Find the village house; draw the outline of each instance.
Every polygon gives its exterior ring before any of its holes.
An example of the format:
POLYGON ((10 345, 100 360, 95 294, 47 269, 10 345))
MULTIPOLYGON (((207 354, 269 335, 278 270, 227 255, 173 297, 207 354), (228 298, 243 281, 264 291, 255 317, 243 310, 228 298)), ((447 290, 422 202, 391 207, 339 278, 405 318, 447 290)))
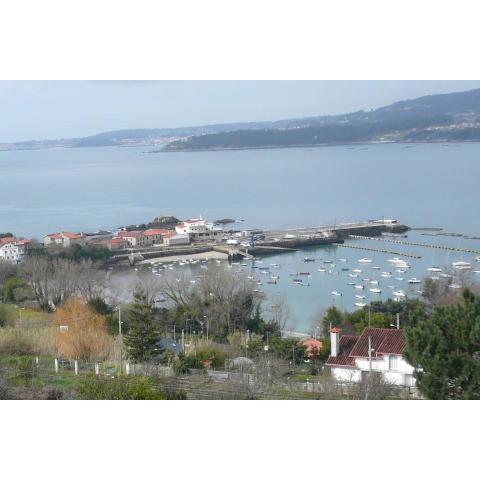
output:
POLYGON ((165 234, 163 237, 163 244, 166 246, 187 245, 190 243, 190 239, 188 234, 179 234, 175 232, 171 231, 169 234, 165 234))
POLYGON ((110 250, 116 250, 125 249, 129 247, 130 246, 129 242, 125 239, 120 237, 114 237, 109 239, 105 240, 104 245, 110 250))
POLYGON ((148 246, 152 245, 153 239, 144 235, 142 231, 119 231, 116 236, 122 238, 127 241, 130 247, 139 247, 148 246))
POLYGON ((403 353, 406 344, 403 330, 397 329, 375 328, 365 328, 361 336, 349 335, 341 335, 341 328, 330 328, 331 354, 325 365, 330 367, 332 376, 339 382, 353 382, 357 383, 366 381, 370 372, 378 372, 386 382, 396 385, 410 387, 415 386, 414 369, 403 357, 403 353))
POLYGON ((173 230, 163 229, 158 229, 152 228, 154 229, 148 229, 144 231, 143 230, 143 235, 148 239, 151 244, 162 244, 163 242, 163 236, 166 235, 170 234, 173 230))
POLYGON ((44 246, 56 245, 61 246, 65 248, 77 244, 83 246, 86 244, 86 236, 82 233, 60 232, 46 235, 43 240, 44 246))
POLYGON ((26 248, 30 242, 29 240, 20 240, 15 237, 4 237, 0 239, 0 260, 7 261, 14 264, 20 263, 23 259, 24 254, 26 248))
POLYGON ((192 219, 186 220, 176 225, 175 230, 177 234, 188 235, 191 241, 195 242, 202 241, 215 240, 223 235, 223 232, 221 228, 215 227, 212 223, 208 223, 200 217, 201 218, 196 219, 192 219))

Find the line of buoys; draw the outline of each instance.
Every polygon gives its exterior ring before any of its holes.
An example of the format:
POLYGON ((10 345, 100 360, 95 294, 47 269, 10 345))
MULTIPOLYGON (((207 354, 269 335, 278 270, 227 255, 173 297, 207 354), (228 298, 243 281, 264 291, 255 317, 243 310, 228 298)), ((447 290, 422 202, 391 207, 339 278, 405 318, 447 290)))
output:
POLYGON ((417 259, 423 258, 421 256, 412 254, 387 250, 381 249, 377 249, 370 247, 357 246, 346 244, 338 244, 337 246, 341 247, 350 248, 375 252, 384 253, 401 256, 417 259))
POLYGON ((350 235, 351 238, 367 240, 373 240, 405 245, 415 246, 427 248, 434 248, 439 249, 459 252, 466 253, 480 254, 480 250, 452 247, 441 245, 426 244, 422 243, 388 239, 389 238, 377 237, 371 237, 356 235, 350 235))

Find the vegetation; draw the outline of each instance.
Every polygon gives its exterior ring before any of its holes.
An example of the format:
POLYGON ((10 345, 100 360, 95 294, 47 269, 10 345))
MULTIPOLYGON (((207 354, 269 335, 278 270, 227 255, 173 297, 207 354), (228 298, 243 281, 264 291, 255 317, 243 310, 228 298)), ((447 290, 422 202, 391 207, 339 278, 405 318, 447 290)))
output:
POLYGON ((76 297, 70 299, 61 307, 57 309, 54 315, 55 332, 57 349, 59 353, 67 358, 88 361, 95 361, 107 359, 112 346, 111 339, 107 332, 105 316, 98 313, 86 304, 82 299, 76 297))
POLYGON ((124 338, 129 358, 138 362, 149 360, 156 354, 156 344, 159 338, 159 334, 157 326, 154 321, 155 310, 152 304, 152 300, 146 291, 141 289, 137 289, 134 294, 134 301, 130 309, 128 319, 128 332, 124 338))
POLYGON ((406 358, 417 370, 416 375, 419 389, 429 399, 480 399, 480 298, 467 289, 463 293, 463 303, 436 308, 429 318, 421 318, 406 329, 407 340, 406 358))

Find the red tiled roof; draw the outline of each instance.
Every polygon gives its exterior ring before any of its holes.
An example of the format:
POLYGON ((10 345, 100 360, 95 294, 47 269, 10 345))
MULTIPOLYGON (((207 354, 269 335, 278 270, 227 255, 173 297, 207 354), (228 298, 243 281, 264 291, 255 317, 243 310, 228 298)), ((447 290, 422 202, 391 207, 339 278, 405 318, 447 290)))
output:
POLYGON ((148 229, 143 232, 143 235, 147 236, 160 235, 164 235, 170 232, 171 232, 171 230, 165 229, 148 229))
POLYGON ((349 367, 355 365, 355 359, 349 355, 357 342, 359 338, 358 336, 348 335, 343 335, 340 339, 340 353, 335 357, 330 356, 327 361, 325 365, 338 366, 345 366, 349 367))
POLYGON ((115 237, 108 240, 107 239, 107 243, 112 244, 126 243, 126 242, 123 238, 117 237, 115 237))
POLYGON ((165 238, 171 238, 177 236, 177 233, 173 231, 170 231, 162 236, 165 238))
POLYGON ((74 239, 83 238, 83 234, 77 234, 69 232, 62 232, 63 237, 65 237, 69 239, 74 239))
POLYGON ((124 238, 136 238, 142 235, 142 232, 138 231, 120 231, 119 233, 118 231, 118 236, 124 238))
POLYGON ((401 354, 405 346, 405 341, 403 331, 381 328, 366 328, 355 345, 350 354, 353 357, 368 357, 368 339, 370 336, 371 341, 372 355, 376 356, 384 354, 401 354))
POLYGON ((54 233, 52 234, 47 234, 46 237, 49 237, 51 239, 60 239, 62 238, 62 234, 60 233, 54 233))
POLYGON ((0 245, 3 244, 11 243, 16 241, 16 237, 2 237, 4 238, 0 238, 0 245))

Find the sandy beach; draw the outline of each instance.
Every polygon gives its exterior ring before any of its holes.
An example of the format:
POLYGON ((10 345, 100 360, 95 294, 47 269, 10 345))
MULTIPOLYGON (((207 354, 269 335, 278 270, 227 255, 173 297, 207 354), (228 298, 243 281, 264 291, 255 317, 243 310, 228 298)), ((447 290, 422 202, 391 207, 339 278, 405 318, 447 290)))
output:
POLYGON ((215 251, 212 251, 200 253, 184 255, 178 255, 150 258, 137 263, 137 265, 141 265, 155 263, 169 263, 177 261, 196 260, 206 260, 210 259, 221 260, 228 260, 228 255, 224 253, 215 251))

